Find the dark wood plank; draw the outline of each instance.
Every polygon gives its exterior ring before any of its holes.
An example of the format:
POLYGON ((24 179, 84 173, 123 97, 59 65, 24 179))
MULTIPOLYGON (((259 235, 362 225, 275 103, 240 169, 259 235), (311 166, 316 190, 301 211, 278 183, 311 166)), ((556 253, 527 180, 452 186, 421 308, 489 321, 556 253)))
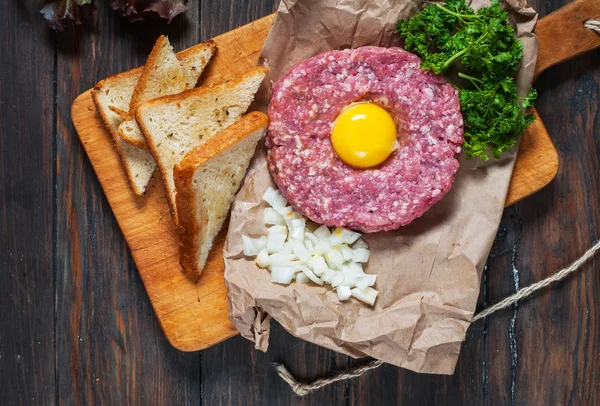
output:
POLYGON ((55 397, 54 351, 53 266, 53 96, 54 40, 47 30, 38 12, 40 1, 5 1, 0 3, 0 140, 0 309, 2 313, 0 320, 0 404, 53 404, 55 397))
POLYGON ((104 2, 98 2, 98 13, 85 27, 60 37, 57 58, 57 93, 58 139, 56 152, 57 184, 57 286, 56 290, 58 401, 67 404, 196 404, 200 402, 200 359, 198 353, 182 353, 171 347, 162 335, 143 286, 115 220, 72 126, 70 115, 70 106, 75 97, 105 77, 143 64, 156 38, 166 32, 177 50, 198 43, 197 24, 199 9, 194 1, 184 18, 178 18, 170 25, 160 22, 131 24, 118 16, 104 2))
MULTIPOLYGON (((553 136, 558 147, 562 165, 555 182, 532 200, 519 204, 524 220, 524 233, 520 265, 522 286, 526 286, 568 265, 583 254, 600 236, 600 126, 597 96, 600 92, 600 51, 596 51, 550 70, 538 80, 541 93, 540 113, 549 127, 554 129, 553 136), (556 109, 561 104, 569 107, 556 109)), ((517 328, 519 360, 515 390, 515 404, 600 404, 600 391, 597 386, 600 375, 600 259, 596 258, 580 272, 554 288, 540 294, 525 305, 519 307, 517 328)))
MULTIPOLYGON (((598 113, 598 95, 600 88, 600 52, 596 51, 552 68, 541 75, 535 85, 540 94, 537 107, 559 152, 560 164, 557 178, 546 188, 516 205, 518 212, 509 208, 504 215, 508 229, 507 246, 513 245, 519 233, 517 212, 522 219, 522 242, 502 257, 489 261, 493 264, 489 273, 489 302, 494 303, 515 291, 515 281, 517 277, 521 288, 549 276, 581 256, 600 236, 600 188, 599 167, 600 147, 598 113)), ((489 392, 490 404, 597 404, 600 400, 597 384, 600 368, 597 355, 600 350, 599 322, 600 284, 597 277, 600 270, 600 261, 595 259, 576 275, 512 309, 489 317, 489 355, 490 359, 489 392)), ((567 4, 567 0, 554 0, 549 2, 531 1, 541 15, 545 15, 567 4)))

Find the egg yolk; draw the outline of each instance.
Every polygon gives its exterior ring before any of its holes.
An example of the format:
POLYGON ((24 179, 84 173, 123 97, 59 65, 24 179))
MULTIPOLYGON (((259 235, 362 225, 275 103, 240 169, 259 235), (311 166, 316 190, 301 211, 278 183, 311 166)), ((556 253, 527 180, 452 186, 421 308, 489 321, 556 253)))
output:
POLYGON ((368 168, 378 165, 387 159, 394 150, 397 139, 397 132, 395 122, 385 109, 373 103, 362 102, 352 104, 342 110, 334 122, 331 134, 331 139, 334 150, 341 160, 350 165, 360 168, 368 168))

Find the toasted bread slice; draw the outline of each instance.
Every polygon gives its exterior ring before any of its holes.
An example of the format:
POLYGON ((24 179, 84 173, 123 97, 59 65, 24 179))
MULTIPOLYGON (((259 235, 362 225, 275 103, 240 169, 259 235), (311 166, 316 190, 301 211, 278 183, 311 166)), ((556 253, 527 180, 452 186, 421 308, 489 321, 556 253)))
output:
MULTIPOLYGON (((130 102, 135 88, 142 71, 142 67, 130 71, 112 76, 99 82, 92 91, 92 96, 97 109, 112 137, 117 151, 121 159, 130 184, 134 192, 138 195, 142 195, 156 167, 154 159, 150 153, 130 145, 122 140, 118 133, 118 128, 128 114, 130 102)), ((197 81, 215 50, 214 42, 208 41, 185 50, 177 54, 183 68, 186 79, 189 83, 197 81)))
POLYGON ((174 167, 174 176, 176 191, 176 202, 179 214, 180 252, 180 262, 186 271, 200 274, 205 264, 214 240, 222 227, 234 198, 241 184, 258 142, 265 132, 268 124, 268 118, 264 113, 252 112, 245 116, 214 136, 210 140, 188 152, 180 163, 174 167))
POLYGON ((184 66, 177 58, 167 37, 160 36, 153 48, 135 88, 129 107, 130 117, 119 126, 119 136, 125 141, 139 148, 147 150, 149 149, 133 115, 137 106, 149 100, 163 96, 180 93, 184 90, 195 86, 199 76, 214 52, 214 44, 210 43, 205 48, 199 48, 197 53, 192 54, 195 58, 184 66))
POLYGON ((118 135, 118 127, 124 119, 116 111, 126 111, 141 71, 141 69, 134 72, 128 72, 110 77, 98 83, 91 93, 97 109, 101 116, 113 139, 115 147, 120 157, 132 190, 138 195, 142 195, 156 167, 155 161, 150 153, 127 144, 118 135))
POLYGON ((267 71, 265 67, 257 67, 234 81, 220 84, 210 87, 202 87, 185 91, 179 94, 152 100, 139 106, 135 112, 135 116, 159 168, 166 189, 168 200, 176 222, 178 217, 175 201, 175 187, 173 177, 173 168, 190 150, 206 142, 217 133, 239 119, 246 111, 252 102, 255 94, 267 71))

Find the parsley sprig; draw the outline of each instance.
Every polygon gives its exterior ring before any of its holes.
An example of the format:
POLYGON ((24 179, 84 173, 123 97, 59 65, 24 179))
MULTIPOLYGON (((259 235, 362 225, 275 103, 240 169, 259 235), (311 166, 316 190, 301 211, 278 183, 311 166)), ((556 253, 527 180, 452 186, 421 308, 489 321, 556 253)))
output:
POLYGON ((453 84, 458 89, 464 123, 465 137, 464 147, 468 160, 475 156, 488 161, 488 152, 496 158, 513 147, 528 125, 534 121, 534 115, 525 113, 525 109, 533 105, 537 96, 535 89, 531 88, 526 98, 519 98, 514 77, 518 69, 523 52, 521 42, 517 39, 513 28, 507 21, 507 14, 497 0, 492 0, 491 6, 482 8, 476 12, 468 6, 464 0, 448 0, 443 4, 429 4, 420 12, 407 21, 398 20, 397 31, 404 40, 404 48, 422 57, 421 68, 439 74, 444 74, 448 77, 457 72, 461 86, 453 84))

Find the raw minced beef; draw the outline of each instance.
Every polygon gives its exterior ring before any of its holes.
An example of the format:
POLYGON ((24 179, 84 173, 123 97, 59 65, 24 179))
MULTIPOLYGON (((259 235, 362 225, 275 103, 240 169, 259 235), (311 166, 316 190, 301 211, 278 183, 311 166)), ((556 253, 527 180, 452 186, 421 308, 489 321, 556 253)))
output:
POLYGON ((388 231, 408 224, 423 214, 451 189, 459 164, 457 159, 463 140, 463 124, 457 92, 444 78, 421 70, 418 57, 400 48, 384 48, 368 46, 350 50, 326 52, 299 63, 274 85, 268 112, 270 120, 266 142, 269 168, 283 195, 294 208, 315 222, 333 226, 342 226, 366 232, 388 231), (400 146, 385 162, 376 167, 367 169, 355 168, 341 161, 332 148, 330 137, 333 122, 343 108, 356 101, 368 101, 376 103, 385 108, 396 121, 400 146))

